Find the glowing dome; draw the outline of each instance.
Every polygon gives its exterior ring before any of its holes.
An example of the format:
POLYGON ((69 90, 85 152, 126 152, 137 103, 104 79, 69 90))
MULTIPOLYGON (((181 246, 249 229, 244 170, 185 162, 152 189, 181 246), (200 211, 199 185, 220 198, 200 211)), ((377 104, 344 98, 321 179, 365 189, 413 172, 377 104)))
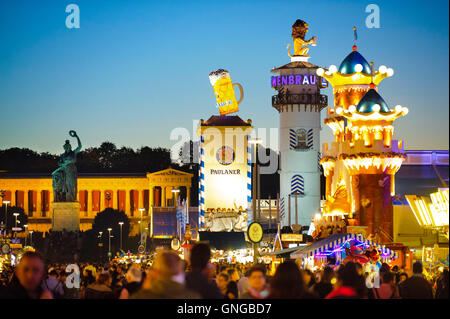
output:
POLYGON ((371 74, 371 66, 361 54, 355 50, 349 54, 343 61, 339 67, 338 71, 343 74, 352 74, 359 71, 357 71, 358 67, 356 67, 359 63, 362 67, 362 72, 367 74, 371 74))
POLYGON ((379 95, 375 89, 370 89, 363 97, 360 101, 356 107, 356 110, 361 113, 371 113, 375 111, 377 111, 379 105, 379 112, 382 113, 387 113, 391 112, 387 104, 381 96, 379 95))

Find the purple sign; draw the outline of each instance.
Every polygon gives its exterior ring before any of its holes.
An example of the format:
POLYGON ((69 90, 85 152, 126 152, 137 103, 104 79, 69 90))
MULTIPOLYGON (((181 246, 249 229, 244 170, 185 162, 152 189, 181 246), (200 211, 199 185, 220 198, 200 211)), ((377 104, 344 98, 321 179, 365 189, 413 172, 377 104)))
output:
POLYGON ((316 75, 306 74, 301 74, 297 75, 290 75, 272 76, 271 79, 271 83, 272 87, 275 87, 285 85, 315 85, 317 80, 316 75))

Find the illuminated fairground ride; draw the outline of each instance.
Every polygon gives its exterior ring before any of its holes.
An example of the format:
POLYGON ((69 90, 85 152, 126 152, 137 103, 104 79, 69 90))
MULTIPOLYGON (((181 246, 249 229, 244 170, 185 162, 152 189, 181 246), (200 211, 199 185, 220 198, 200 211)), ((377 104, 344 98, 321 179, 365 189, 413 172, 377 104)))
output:
POLYGON ((434 230, 443 235, 449 240, 449 190, 446 189, 430 194, 430 198, 420 196, 410 195, 405 196, 419 224, 422 228, 434 230))
POLYGON ((398 105, 392 110, 378 93, 378 86, 382 80, 395 74, 392 69, 382 65, 375 71, 373 63, 369 63, 357 50, 356 44, 353 50, 343 61, 338 68, 332 64, 327 70, 321 68, 317 69, 317 75, 324 77, 333 87, 334 99, 334 107, 328 107, 325 122, 332 130, 336 141, 323 144, 321 164, 326 178, 326 198, 322 215, 315 218, 316 222, 330 224, 341 227, 340 220, 344 220, 347 226, 360 226, 365 227, 368 235, 383 243, 392 242, 393 224, 393 213, 392 198, 395 194, 395 175, 406 157, 401 140, 393 140, 393 122, 398 118, 407 114, 409 109, 398 105))

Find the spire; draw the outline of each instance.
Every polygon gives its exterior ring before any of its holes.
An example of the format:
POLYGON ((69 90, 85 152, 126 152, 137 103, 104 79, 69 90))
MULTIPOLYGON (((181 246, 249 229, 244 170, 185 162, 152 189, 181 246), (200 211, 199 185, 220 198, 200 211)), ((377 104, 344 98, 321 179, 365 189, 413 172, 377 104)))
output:
POLYGON ((370 86, 369 84, 370 89, 374 89, 375 88, 374 79, 375 74, 374 63, 373 61, 370 62, 371 70, 371 81, 370 86))
POLYGON ((357 39, 357 33, 356 26, 353 27, 354 35, 354 44, 352 48, 353 48, 353 51, 356 51, 357 49, 356 43, 357 39))

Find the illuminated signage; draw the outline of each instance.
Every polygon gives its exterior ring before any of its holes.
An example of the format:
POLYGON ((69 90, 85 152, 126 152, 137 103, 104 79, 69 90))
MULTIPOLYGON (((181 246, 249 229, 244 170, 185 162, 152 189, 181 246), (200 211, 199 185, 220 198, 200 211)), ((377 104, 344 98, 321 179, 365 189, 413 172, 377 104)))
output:
POLYGON ((236 175, 240 174, 240 169, 234 169, 236 170, 228 169, 212 169, 210 170, 211 175, 226 174, 236 175))
POLYGON ((227 165, 231 164, 234 160, 235 156, 233 149, 227 146, 224 146, 219 149, 216 154, 216 158, 219 163, 223 165, 227 165))
POLYGON ((302 242, 303 240, 303 234, 281 234, 281 239, 283 242, 285 241, 302 242))
POLYGON ((300 74, 298 75, 287 75, 273 76, 271 77, 271 81, 272 87, 275 87, 285 85, 314 85, 317 83, 317 79, 316 75, 306 74, 300 74))
MULTIPOLYGON (((296 75, 289 75, 271 76, 271 86, 276 87, 286 85, 316 85, 317 81, 317 76, 309 74, 300 74, 296 75)), ((328 86, 328 82, 324 77, 320 77, 320 88, 324 88, 328 86)))
POLYGON ((209 78, 215 94, 217 104, 215 105, 219 108, 220 115, 224 115, 232 113, 239 111, 239 105, 243 99, 243 91, 242 86, 238 83, 232 83, 230 76, 228 71, 223 69, 219 69, 214 71, 209 74, 209 78), (238 87, 240 91, 240 99, 236 100, 234 89, 234 85, 238 87))

